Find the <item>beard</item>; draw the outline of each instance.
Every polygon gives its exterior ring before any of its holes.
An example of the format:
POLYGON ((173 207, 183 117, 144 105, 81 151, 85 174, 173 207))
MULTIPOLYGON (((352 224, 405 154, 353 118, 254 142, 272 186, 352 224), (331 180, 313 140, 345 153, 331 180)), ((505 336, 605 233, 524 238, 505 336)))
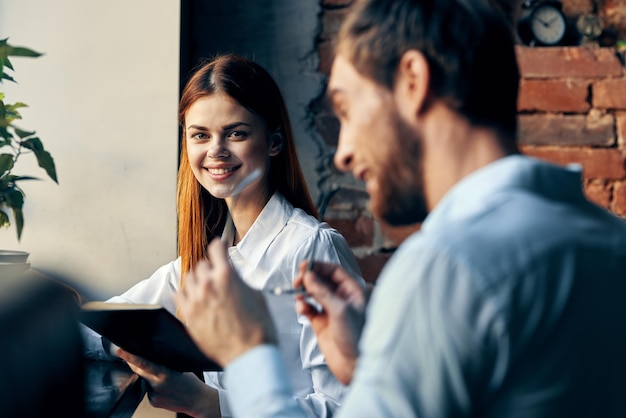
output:
POLYGON ((428 214, 428 210, 425 199, 423 181, 423 141, 420 134, 415 132, 396 114, 392 112, 390 143, 388 157, 383 161, 381 174, 377 182, 377 194, 372 194, 370 204, 372 213, 392 226, 402 226, 411 225, 422 222, 428 214))

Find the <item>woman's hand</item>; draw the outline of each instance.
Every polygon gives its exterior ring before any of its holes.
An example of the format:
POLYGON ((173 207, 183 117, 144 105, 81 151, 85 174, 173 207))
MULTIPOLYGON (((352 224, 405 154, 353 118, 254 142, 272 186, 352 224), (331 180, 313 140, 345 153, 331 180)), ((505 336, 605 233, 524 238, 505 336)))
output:
POLYGON ((153 363, 145 359, 118 348, 116 354, 127 362, 132 371, 144 379, 148 384, 148 398, 152 406, 176 412, 181 412, 193 417, 203 417, 210 418, 221 417, 218 394, 217 390, 208 386, 192 373, 181 373, 153 363))
POLYGON ((344 384, 348 384, 352 379, 358 355, 358 343, 365 320, 365 308, 367 300, 366 290, 344 270, 335 264, 319 262, 314 263, 312 271, 307 271, 307 262, 302 262, 299 274, 294 281, 294 287, 299 288, 303 286, 309 296, 299 295, 296 302, 296 309, 298 313, 307 316, 316 335, 320 349, 324 355, 329 368, 338 380, 344 384), (307 297, 311 297, 322 306, 321 311, 307 302, 307 297))

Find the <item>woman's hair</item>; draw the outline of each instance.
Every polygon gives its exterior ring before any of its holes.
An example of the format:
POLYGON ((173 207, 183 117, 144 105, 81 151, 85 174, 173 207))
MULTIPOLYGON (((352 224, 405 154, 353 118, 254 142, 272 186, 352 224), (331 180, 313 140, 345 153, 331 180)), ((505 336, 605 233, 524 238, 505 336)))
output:
POLYGON ((514 47, 514 37, 510 17, 503 10, 504 0, 362 0, 351 5, 353 10, 345 20, 339 32, 337 44, 339 53, 346 57, 360 74, 390 89, 394 86, 398 65, 405 52, 414 49, 425 55, 430 68, 430 89, 435 98, 442 100, 450 107, 468 118, 472 123, 497 129, 509 139, 514 139, 517 127, 517 100, 519 76, 514 47))
POLYGON ((263 119, 269 132, 281 132, 283 143, 282 149, 278 155, 271 157, 268 183, 271 193, 278 191, 294 206, 316 217, 318 213, 313 203, 298 160, 293 133, 284 100, 276 83, 267 71, 258 64, 247 58, 234 54, 225 54, 200 64, 194 72, 184 88, 179 105, 179 121, 182 131, 181 149, 178 176, 177 203, 178 221, 178 252, 182 260, 181 285, 184 277, 204 256, 208 243, 215 237, 221 236, 227 216, 227 208, 224 200, 213 197, 202 187, 193 174, 187 154, 185 130, 185 116, 191 105, 199 99, 216 94, 224 94, 237 101, 240 105, 263 119))

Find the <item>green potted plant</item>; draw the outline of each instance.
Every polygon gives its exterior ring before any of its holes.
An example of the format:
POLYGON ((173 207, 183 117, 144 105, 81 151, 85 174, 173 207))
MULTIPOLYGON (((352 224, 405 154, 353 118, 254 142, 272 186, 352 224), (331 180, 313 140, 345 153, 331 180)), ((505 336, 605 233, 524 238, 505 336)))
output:
MULTIPOLYGON (((40 139, 36 136, 35 132, 23 129, 17 126, 16 121, 22 120, 19 110, 28 106, 21 102, 5 103, 5 93, 0 90, 0 227, 7 228, 11 226, 11 218, 8 211, 12 212, 18 240, 20 240, 24 225, 23 209, 25 193, 19 185, 20 182, 28 180, 39 180, 35 177, 13 173, 18 161, 24 154, 33 154, 39 165, 55 183, 58 183, 55 165, 50 153, 46 151, 40 139)), ((9 44, 7 39, 0 39, 0 84, 7 82, 16 82, 13 76, 14 70, 9 57, 28 57, 35 58, 42 55, 26 47, 16 47, 9 44)))

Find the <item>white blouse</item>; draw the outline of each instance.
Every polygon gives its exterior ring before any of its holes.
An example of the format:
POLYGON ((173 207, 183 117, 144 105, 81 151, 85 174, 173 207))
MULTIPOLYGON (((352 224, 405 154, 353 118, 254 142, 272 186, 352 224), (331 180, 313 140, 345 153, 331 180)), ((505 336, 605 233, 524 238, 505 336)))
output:
MULTIPOLYGON (((354 277, 361 277, 357 263, 345 239, 335 230, 299 209, 294 208, 282 195, 275 193, 241 241, 228 249, 233 266, 243 280, 252 287, 258 289, 290 288, 298 270, 300 262, 311 257, 310 251, 315 250, 314 260, 338 263, 354 277)), ((306 318, 295 313, 293 296, 267 294, 266 300, 277 330, 280 350, 286 362, 296 399, 310 417, 331 417, 348 389, 332 375, 318 346, 316 338, 306 318)), ((173 296, 179 288, 181 265, 180 258, 161 267, 149 278, 140 282, 121 295, 111 298, 109 302, 160 304, 170 311, 175 312, 173 296)), ((221 372, 207 372, 204 377, 207 384, 219 390, 221 412, 224 417, 232 416, 223 385, 221 372)), ((227 242, 233 242, 234 225, 230 221, 226 226, 222 238, 227 242)))

